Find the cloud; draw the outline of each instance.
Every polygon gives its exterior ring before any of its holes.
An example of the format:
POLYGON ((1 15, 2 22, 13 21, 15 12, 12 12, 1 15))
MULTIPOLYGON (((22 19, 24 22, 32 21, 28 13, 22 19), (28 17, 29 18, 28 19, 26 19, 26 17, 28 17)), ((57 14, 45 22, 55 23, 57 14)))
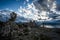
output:
POLYGON ((40 3, 41 0, 36 0, 32 2, 30 5, 28 2, 26 7, 19 6, 21 7, 17 10, 22 14, 22 16, 29 19, 36 20, 43 19, 41 20, 46 19, 46 20, 49 19, 53 19, 53 17, 58 15, 59 13, 60 15, 60 12, 56 11, 56 2, 54 1, 44 1, 44 0, 40 3), (56 15, 54 15, 55 12, 56 15), (39 1, 39 2, 38 3, 38 1, 39 1), (51 16, 50 17, 50 15, 51 15, 51 16))
POLYGON ((18 11, 23 14, 21 15, 24 16, 24 17, 29 19, 38 20, 39 19, 38 12, 38 11, 35 7, 33 3, 29 4, 29 2, 25 8, 20 7, 18 11))
POLYGON ((29 0, 25 0, 28 2, 29 2, 29 0))
POLYGON ((56 7, 57 5, 56 5, 56 1, 53 0, 50 0, 48 1, 48 0, 36 0, 36 1, 34 1, 34 5, 35 5, 35 7, 42 13, 40 14, 43 17, 41 14, 43 14, 43 15, 46 14, 45 16, 46 16, 50 18, 49 16, 52 15, 52 18, 53 18, 54 14, 56 14, 55 16, 59 15, 59 12, 58 11, 56 11, 56 7), (43 11, 45 11, 43 12, 43 11), (44 13, 45 12, 45 13, 44 13))

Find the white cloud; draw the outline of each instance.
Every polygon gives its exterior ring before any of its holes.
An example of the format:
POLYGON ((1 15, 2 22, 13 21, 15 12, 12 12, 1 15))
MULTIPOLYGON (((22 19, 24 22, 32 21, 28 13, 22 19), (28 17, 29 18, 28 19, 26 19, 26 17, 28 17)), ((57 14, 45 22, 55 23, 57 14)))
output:
POLYGON ((34 20, 38 20, 39 16, 38 18, 38 11, 35 7, 33 3, 30 4, 28 3, 26 8, 24 8, 20 7, 18 11, 21 13, 24 13, 22 15, 26 18, 33 19, 34 20))
POLYGON ((29 0, 25 0, 28 2, 29 2, 29 0))
MULTIPOLYGON (((49 17, 50 13, 50 11, 56 12, 57 13, 56 9, 55 11, 56 6, 56 2, 53 2, 52 6, 51 7, 47 1, 48 5, 46 3, 46 5, 50 7, 47 7, 51 10, 49 11, 43 10, 39 7, 41 6, 38 2, 35 2, 36 5, 33 4, 35 3, 30 3, 32 4, 27 3, 27 6, 23 8, 21 7, 23 6, 20 7, 18 11, 22 14, 22 16, 26 18, 35 20, 44 19, 49 19, 47 18, 53 19, 49 17), (36 8, 37 8, 37 9, 36 10, 36 8), (38 11, 38 9, 39 9, 39 10, 38 11), (39 16, 38 17, 38 15, 39 15, 39 16)), ((42 7, 42 8, 43 8, 44 7, 42 7)), ((52 14, 53 16, 53 13, 52 14)))

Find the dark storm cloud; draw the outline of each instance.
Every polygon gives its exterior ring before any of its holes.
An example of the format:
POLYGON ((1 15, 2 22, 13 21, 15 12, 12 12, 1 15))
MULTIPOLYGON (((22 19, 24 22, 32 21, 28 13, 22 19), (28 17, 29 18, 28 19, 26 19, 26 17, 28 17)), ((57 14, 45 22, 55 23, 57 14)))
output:
POLYGON ((52 6, 52 5, 54 1, 55 0, 46 1, 48 0, 36 0, 34 3, 35 7, 40 10, 40 9, 48 11, 52 6), (49 8, 48 6, 49 4, 49 8))
MULTIPOLYGON (((47 1, 47 0, 37 0, 34 3, 35 6, 39 11, 42 11, 44 10, 46 11, 49 12, 48 16, 49 16, 49 18, 56 18, 56 17, 59 17, 60 15, 54 11, 51 11, 51 9, 54 10, 54 9, 52 9, 52 5, 53 5, 54 1, 56 1, 56 3, 57 5, 56 5, 57 7, 56 10, 59 10, 60 11, 60 3, 59 4, 57 0, 50 0, 50 1, 47 1), (49 7, 48 7, 49 4, 49 7)), ((59 1, 60 2, 60 1, 59 1)))

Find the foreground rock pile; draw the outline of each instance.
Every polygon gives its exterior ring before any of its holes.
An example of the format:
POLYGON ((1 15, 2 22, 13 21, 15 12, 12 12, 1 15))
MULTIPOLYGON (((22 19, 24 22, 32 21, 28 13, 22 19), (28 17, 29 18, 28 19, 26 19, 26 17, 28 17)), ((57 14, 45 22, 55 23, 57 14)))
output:
POLYGON ((10 21, 10 22, 5 23, 1 22, 0 23, 1 23, 0 26, 0 39, 3 40, 60 40, 60 30, 59 32, 60 29, 54 29, 46 28, 38 26, 33 22, 26 23, 20 24, 15 23, 10 21))

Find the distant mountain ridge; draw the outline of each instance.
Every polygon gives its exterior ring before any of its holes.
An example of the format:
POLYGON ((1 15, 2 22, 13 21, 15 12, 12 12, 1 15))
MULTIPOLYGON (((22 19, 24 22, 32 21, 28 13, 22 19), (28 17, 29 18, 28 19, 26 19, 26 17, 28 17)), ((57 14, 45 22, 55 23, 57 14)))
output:
MULTIPOLYGON (((50 19, 46 20, 42 21, 44 20, 41 20, 37 21, 39 20, 32 20, 19 15, 16 13, 18 15, 15 20, 16 23, 22 23, 31 21, 35 21, 35 23, 40 24, 44 23, 47 24, 59 24, 60 22, 59 16, 58 19, 54 19, 48 20, 50 19)), ((11 17, 10 14, 14 11, 5 10, 1 10, 0 13, 0 21, 4 22, 8 21, 11 17)))
MULTIPOLYGON (((11 17, 10 14, 14 11, 4 10, 0 10, 0 21, 4 22, 8 21, 11 17)), ((29 21, 25 18, 21 16, 17 16, 15 20, 15 22, 26 22, 29 21)), ((16 14, 18 15, 17 12, 16 14)))

